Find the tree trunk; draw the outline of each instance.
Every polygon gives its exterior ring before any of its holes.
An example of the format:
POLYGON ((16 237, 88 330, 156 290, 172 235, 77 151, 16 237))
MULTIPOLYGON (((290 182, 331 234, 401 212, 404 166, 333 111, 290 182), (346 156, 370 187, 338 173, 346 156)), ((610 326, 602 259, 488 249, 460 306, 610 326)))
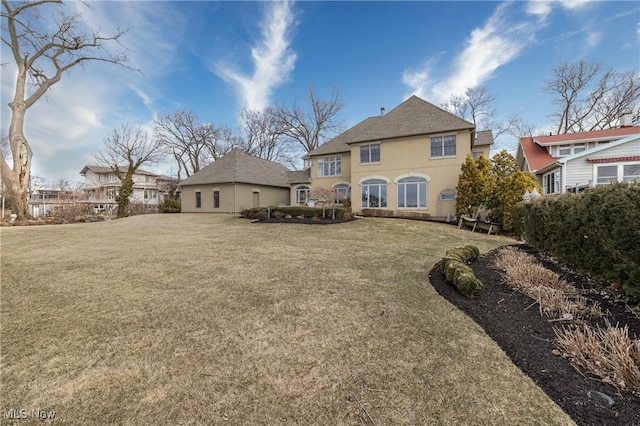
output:
POLYGON ((3 178, 6 182, 13 196, 12 211, 21 219, 28 217, 28 196, 31 173, 31 162, 33 154, 30 146, 24 134, 24 122, 26 111, 28 107, 24 99, 25 94, 24 90, 26 83, 26 69, 23 64, 19 64, 15 95, 13 100, 9 105, 12 111, 11 119, 9 129, 9 140, 11 148, 13 164, 12 168, 8 168, 3 157, 3 178))

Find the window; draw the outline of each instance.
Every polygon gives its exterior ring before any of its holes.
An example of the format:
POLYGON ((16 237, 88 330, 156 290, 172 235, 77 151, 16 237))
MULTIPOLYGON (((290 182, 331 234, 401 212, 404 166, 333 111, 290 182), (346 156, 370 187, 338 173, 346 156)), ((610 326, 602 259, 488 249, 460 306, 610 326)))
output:
POLYGON ((596 183, 598 185, 609 184, 617 181, 618 165, 608 165, 606 166, 597 166, 596 183))
POLYGON ((360 146, 360 164, 376 163, 380 163, 380 143, 372 144, 364 145, 360 146))
POLYGON ((195 207, 197 208, 201 208, 201 193, 200 191, 196 191, 195 194, 195 207))
POLYGON ((398 180, 398 208, 426 208, 426 196, 427 192, 426 187, 426 179, 419 177, 409 177, 398 180))
POLYGON ((387 181, 380 179, 370 179, 362 182, 362 208, 380 208, 387 207, 387 181))
POLYGON ((560 173, 557 171, 550 173, 543 176, 543 192, 546 194, 554 194, 560 192, 560 173))
POLYGON ((586 145, 582 144, 574 144, 576 145, 572 145, 562 146, 558 147, 558 156, 566 156, 576 154, 582 152, 586 150, 586 145))
POLYGON ((473 159, 476 160, 481 156, 483 155, 483 152, 481 151, 474 151, 473 154, 473 159))
POLYGON ((335 194, 336 198, 335 202, 338 204, 342 204, 342 202, 346 199, 350 198, 351 194, 350 193, 350 186, 347 184, 338 184, 333 187, 335 194))
POLYGON ((456 135, 447 135, 445 136, 431 137, 431 157, 443 157, 456 156, 456 135))
POLYGON ((341 156, 336 156, 334 157, 326 157, 318 159, 318 176, 322 177, 327 176, 337 176, 341 175, 341 156))
POLYGON ((306 204, 309 200, 310 188, 307 186, 301 186, 296 189, 295 195, 296 193, 296 197, 295 201, 297 205, 306 204))
POLYGON ((628 165, 623 165, 623 182, 633 182, 640 181, 640 164, 632 164, 628 165))
POLYGON ((157 198, 157 190, 152 190, 146 189, 148 190, 144 190, 144 199, 153 199, 157 198))
POLYGON ((455 201, 457 197, 457 194, 455 190, 450 189, 448 190, 443 190, 440 195, 440 200, 447 201, 455 201))
POLYGON ((220 208, 220 191, 216 190, 214 191, 213 192, 213 207, 216 208, 220 208))
POLYGON ((106 191, 106 195, 108 199, 115 199, 116 195, 116 189, 114 188, 107 188, 106 191))

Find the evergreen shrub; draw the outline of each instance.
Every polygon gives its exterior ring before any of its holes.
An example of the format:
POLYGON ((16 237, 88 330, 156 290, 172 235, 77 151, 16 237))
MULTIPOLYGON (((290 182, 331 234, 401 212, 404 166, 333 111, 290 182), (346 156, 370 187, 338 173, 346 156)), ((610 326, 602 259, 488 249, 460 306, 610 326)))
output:
POLYGON ((600 279, 620 284, 626 295, 640 301, 640 183, 615 183, 610 185, 596 187, 579 194, 565 194, 552 197, 546 197, 536 202, 518 204, 514 212, 514 224, 518 236, 539 249, 550 253, 560 260, 574 265, 582 271, 600 279))

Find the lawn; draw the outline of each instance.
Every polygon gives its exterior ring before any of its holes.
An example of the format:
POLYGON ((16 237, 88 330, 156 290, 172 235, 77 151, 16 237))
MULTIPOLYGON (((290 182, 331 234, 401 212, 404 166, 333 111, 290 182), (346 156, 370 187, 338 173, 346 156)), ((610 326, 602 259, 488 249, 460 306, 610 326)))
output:
POLYGON ((449 247, 474 243, 483 253, 513 240, 471 232, 448 225, 416 221, 369 218, 337 225, 258 224, 228 216, 182 214, 141 216, 92 224, 1 228, 1 424, 10 424, 11 409, 27 418, 18 424, 39 424, 36 411, 55 412, 56 420, 66 424, 376 424, 572 424, 570 419, 527 377, 520 372, 480 327, 435 292, 428 282, 428 272, 449 247))

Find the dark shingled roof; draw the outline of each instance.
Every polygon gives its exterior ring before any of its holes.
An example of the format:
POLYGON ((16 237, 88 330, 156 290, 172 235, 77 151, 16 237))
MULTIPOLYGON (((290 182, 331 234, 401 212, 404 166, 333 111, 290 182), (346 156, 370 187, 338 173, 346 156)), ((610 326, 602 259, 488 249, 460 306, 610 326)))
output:
POLYGON ((492 135, 492 130, 484 130, 482 131, 477 131, 476 133, 476 137, 475 141, 473 145, 475 146, 479 146, 492 145, 494 142, 493 133, 492 135))
POLYGON ((288 174, 289 170, 284 166, 278 163, 249 155, 236 148, 231 151, 211 164, 205 167, 188 178, 180 182, 181 186, 217 183, 244 183, 280 187, 289 187, 288 178, 288 174))
MULTIPOLYGON (((113 173, 113 169, 110 167, 99 166, 87 165, 81 170, 80 174, 84 176, 88 170, 98 174, 113 173)), ((141 175, 158 176, 157 174, 141 169, 137 169, 135 173, 141 175)), ((119 166, 121 172, 125 172, 128 170, 128 166, 119 166)))
POLYGON ((292 171, 288 172, 288 182, 292 184, 310 183, 311 179, 311 171, 309 167, 304 170, 300 171, 292 171))
POLYGON ((398 106, 383 116, 377 116, 368 118, 312 151, 308 153, 309 156, 324 155, 336 153, 349 152, 351 143, 374 141, 467 129, 473 130, 475 125, 414 95, 398 106))
POLYGON ((337 153, 350 152, 352 148, 347 144, 352 141, 359 133, 364 131, 376 121, 382 117, 376 116, 378 117, 370 117, 352 127, 331 140, 325 143, 314 150, 308 153, 309 156, 324 155, 337 153))

